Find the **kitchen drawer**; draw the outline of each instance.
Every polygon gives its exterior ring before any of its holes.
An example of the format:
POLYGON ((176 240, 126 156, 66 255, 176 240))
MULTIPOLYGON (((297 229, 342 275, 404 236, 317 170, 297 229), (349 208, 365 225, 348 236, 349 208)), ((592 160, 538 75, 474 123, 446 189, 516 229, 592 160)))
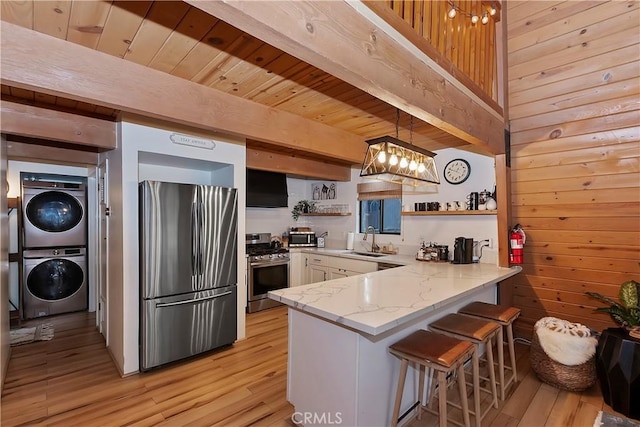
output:
POLYGON ((328 266, 334 268, 350 271, 350 272, 365 273, 377 271, 377 262, 372 262, 347 258, 339 257, 328 257, 328 266))
POLYGON ((324 255, 308 254, 307 257, 308 262, 307 262, 309 265, 326 266, 328 265, 328 257, 324 255))

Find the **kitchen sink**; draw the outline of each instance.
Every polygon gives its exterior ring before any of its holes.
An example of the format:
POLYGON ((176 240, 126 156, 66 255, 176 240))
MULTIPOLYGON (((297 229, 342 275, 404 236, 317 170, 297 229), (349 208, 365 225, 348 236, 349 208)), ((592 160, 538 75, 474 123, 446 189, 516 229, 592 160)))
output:
POLYGON ((348 254, 364 256, 373 257, 380 257, 385 256, 385 254, 379 253, 369 252, 349 251, 348 254))

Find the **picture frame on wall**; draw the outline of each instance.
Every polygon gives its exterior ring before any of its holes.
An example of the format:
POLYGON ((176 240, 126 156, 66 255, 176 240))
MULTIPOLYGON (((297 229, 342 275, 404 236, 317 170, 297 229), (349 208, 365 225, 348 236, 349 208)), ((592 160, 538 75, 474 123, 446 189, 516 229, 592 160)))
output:
POLYGON ((337 198, 337 187, 335 182, 323 182, 319 183, 312 183, 312 200, 333 200, 337 198))

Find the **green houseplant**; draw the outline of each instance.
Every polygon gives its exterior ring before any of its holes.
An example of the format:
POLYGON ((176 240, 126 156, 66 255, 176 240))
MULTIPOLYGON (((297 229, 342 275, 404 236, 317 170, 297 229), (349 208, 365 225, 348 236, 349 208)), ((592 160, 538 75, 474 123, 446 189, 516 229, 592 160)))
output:
POLYGON ((615 322, 619 324, 626 329, 630 330, 636 327, 640 326, 640 309, 639 304, 640 284, 634 280, 630 280, 621 284, 618 296, 619 302, 611 298, 607 297, 595 292, 586 292, 586 294, 603 302, 610 304, 608 307, 602 307, 596 308, 596 311, 609 313, 615 322))
POLYGON ((292 217, 296 222, 301 213, 310 213, 315 211, 316 206, 316 202, 311 201, 307 200, 299 200, 291 212, 292 213, 292 217))

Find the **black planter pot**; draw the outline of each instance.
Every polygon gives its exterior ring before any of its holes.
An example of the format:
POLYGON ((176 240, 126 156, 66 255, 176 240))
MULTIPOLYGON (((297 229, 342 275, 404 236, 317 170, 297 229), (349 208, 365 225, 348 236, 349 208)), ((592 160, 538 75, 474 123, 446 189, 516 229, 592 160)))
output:
POLYGON ((596 352, 596 367, 598 379, 600 383, 604 401, 616 411, 621 413, 630 418, 640 419, 640 341, 630 336, 624 328, 609 328, 601 333, 596 352))

